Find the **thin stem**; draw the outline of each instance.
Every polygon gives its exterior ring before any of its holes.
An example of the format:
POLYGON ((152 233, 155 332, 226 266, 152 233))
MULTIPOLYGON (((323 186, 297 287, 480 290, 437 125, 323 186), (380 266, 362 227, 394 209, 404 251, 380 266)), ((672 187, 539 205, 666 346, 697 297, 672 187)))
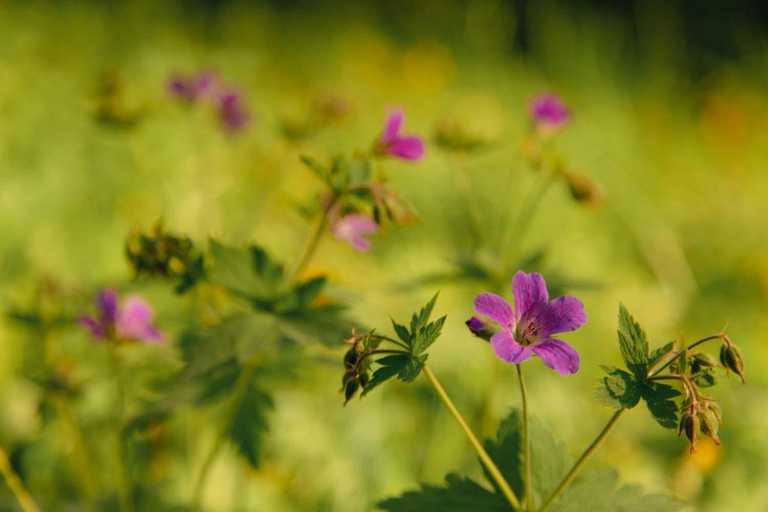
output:
POLYGON ((67 436, 72 440, 71 461, 73 470, 76 472, 83 492, 88 501, 88 507, 91 511, 96 509, 94 501, 96 494, 94 483, 93 473, 89 457, 82 430, 78 421, 70 407, 66 398, 62 397, 58 401, 60 411, 63 423, 67 431, 67 436))
MULTIPOLYGON (((665 369, 670 365, 677 359, 682 355, 683 351, 680 351, 662 366, 658 369, 652 368, 649 370, 648 377, 651 377, 658 374, 665 369)), ((708 336, 697 341, 685 348, 686 351, 690 350, 703 343, 715 339, 723 339, 724 335, 722 333, 720 334, 708 336)))
POLYGON ((126 459, 125 449, 123 441, 123 437, 125 401, 125 392, 120 372, 119 363, 115 340, 108 340, 108 351, 110 370, 114 379, 116 390, 118 407, 113 424, 116 446, 117 463, 116 468, 118 483, 119 506, 121 512, 133 512, 132 487, 126 459))
POLYGON ((205 482, 214 461, 226 439, 238 410, 242 404, 252 380, 259 362, 259 358, 253 356, 244 366, 239 376, 234 389, 231 402, 224 421, 215 439, 213 444, 207 454, 195 480, 190 508, 194 511, 198 510, 205 482))
POLYGON ((533 218, 539 207, 543 203, 542 199, 548 190, 556 180, 555 174, 547 174, 543 178, 539 186, 533 188, 523 204, 514 222, 511 226, 510 233, 505 235, 500 250, 500 256, 503 261, 510 261, 516 265, 516 258, 506 257, 508 243, 513 235, 516 239, 516 243, 514 253, 518 252, 522 241, 533 218))
POLYGON ((24 485, 21 479, 13 469, 12 465, 8 456, 4 449, 0 446, 0 471, 3 475, 10 489, 25 512, 40 512, 40 510, 24 485))
POLYGON ((547 501, 538 512, 546 512, 564 491, 579 472, 584 465, 597 449, 612 430, 625 410, 622 408, 615 413, 601 432, 585 451, 547 501))
POLYGON ((329 197, 328 203, 322 211, 320 216, 311 231, 303 250, 300 258, 298 259, 295 267, 291 272, 286 282, 290 285, 299 277, 313 257, 323 237, 328 221, 329 213, 336 204, 338 200, 338 196, 329 197))
POLYGON ((531 487, 531 456, 530 449, 529 420, 527 394, 521 364, 516 365, 518 375, 521 393, 523 409, 523 430, 524 462, 524 499, 527 511, 533 511, 531 487))
POLYGON ((520 502, 494 462, 487 453, 480 442, 474 434, 449 397, 429 367, 424 364, 423 371, 440 398, 466 435, 493 479, 496 483, 515 511, 520 508, 520 502))

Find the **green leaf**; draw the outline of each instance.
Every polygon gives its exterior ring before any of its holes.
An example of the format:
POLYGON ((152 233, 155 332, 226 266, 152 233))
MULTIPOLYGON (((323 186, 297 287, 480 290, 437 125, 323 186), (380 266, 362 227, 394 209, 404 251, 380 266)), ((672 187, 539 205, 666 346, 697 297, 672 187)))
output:
POLYGON ((428 322, 437 299, 439 294, 439 292, 423 307, 418 315, 414 314, 412 318, 410 332, 415 333, 422 327, 426 326, 427 322, 428 322))
POLYGON ((487 490, 468 478, 464 478, 454 474, 448 474, 445 479, 447 487, 440 487, 429 485, 423 485, 419 491, 409 491, 396 498, 390 498, 377 504, 379 509, 389 512, 499 512, 510 512, 510 504, 500 495, 487 490))
POLYGON ((622 303, 619 312, 619 324, 618 337, 622 356, 628 368, 635 376, 638 380, 643 381, 646 379, 649 365, 649 349, 646 334, 630 314, 622 303))
POLYGON ((642 487, 635 485, 625 485, 618 488, 619 480, 617 472, 612 469, 589 474, 574 482, 551 508, 551 512, 645 512, 649 511, 658 512, 675 512, 686 508, 683 504, 659 494, 642 495, 642 487))
POLYGON ((302 311, 280 314, 278 316, 283 334, 291 340, 298 344, 307 345, 319 343, 331 346, 338 346, 338 341, 349 337, 353 324, 347 317, 345 307, 338 304, 328 304, 324 305, 311 307, 302 311))
POLYGON ((702 388, 706 388, 711 387, 716 385, 718 379, 713 370, 712 369, 708 369, 702 371, 690 380, 699 387, 702 388))
POLYGON ((348 183, 354 186, 354 185, 366 183, 370 180, 372 167, 370 159, 365 158, 363 159, 354 159, 349 162, 347 169, 348 183))
POLYGON ((419 374, 427 357, 426 355, 418 357, 402 353, 384 357, 376 361, 380 366, 373 374, 371 380, 365 387, 361 395, 361 398, 369 393, 371 390, 395 376, 402 381, 407 383, 413 381, 419 374))
POLYGON ((251 383, 245 395, 234 416, 229 432, 230 440, 244 458, 249 462, 252 467, 257 468, 261 453, 263 436, 268 430, 267 414, 274 406, 271 396, 257 387, 255 381, 251 383))
POLYGON ((264 250, 256 246, 245 248, 237 248, 225 245, 212 239, 209 243, 209 250, 213 259, 212 266, 208 273, 210 280, 219 284, 235 295, 247 298, 262 298, 273 297, 280 289, 283 277, 283 270, 281 265, 273 260, 264 250))
POLYGON ((627 409, 635 407, 641 398, 641 387, 633 378, 631 374, 617 368, 610 366, 601 366, 608 375, 600 380, 600 383, 596 389, 593 396, 595 400, 603 405, 617 409, 627 408, 627 409))
POLYGON ((295 312, 304 310, 310 307, 311 303, 319 296, 326 283, 326 278, 322 276, 307 280, 299 284, 284 298, 280 299, 280 311, 289 312, 295 312))
POLYGON ((668 385, 657 382, 647 382, 642 385, 641 394, 653 418, 664 428, 675 429, 678 427, 677 413, 677 406, 671 398, 679 396, 680 392, 668 385))
POLYGON ((314 159, 308 156, 302 155, 300 158, 301 161, 307 168, 309 170, 324 182, 328 183, 329 179, 329 174, 327 169, 321 164, 314 159))
POLYGON ((410 347, 411 345, 411 336, 407 328, 404 326, 395 322, 394 319, 391 319, 392 324, 399 339, 405 343, 410 347))
POLYGON ((651 366, 661 357, 674 350, 675 346, 675 341, 671 341, 661 347, 657 348, 650 353, 648 357, 648 360, 651 366))
POLYGON ((442 328, 446 319, 446 315, 436 321, 430 323, 424 327, 413 333, 413 337, 411 345, 411 351, 413 355, 420 355, 433 343, 437 340, 441 333, 442 328))

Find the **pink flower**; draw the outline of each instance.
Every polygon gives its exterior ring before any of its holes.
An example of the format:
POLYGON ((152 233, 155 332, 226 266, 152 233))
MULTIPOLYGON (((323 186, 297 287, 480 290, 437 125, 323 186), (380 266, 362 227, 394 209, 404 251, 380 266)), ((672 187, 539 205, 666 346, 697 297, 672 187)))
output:
POLYGON ((121 306, 118 302, 118 291, 107 289, 98 294, 96 299, 97 311, 96 316, 88 315, 82 315, 77 322, 96 339, 102 341, 112 338, 123 341, 141 341, 149 343, 159 343, 164 341, 164 336, 154 325, 154 313, 150 305, 143 299, 137 296, 129 296, 121 306))
MULTIPOLYGON (((497 323, 502 328, 490 336, 490 342, 496 356, 508 363, 520 364, 536 354, 541 358, 545 365, 564 376, 577 372, 580 365, 580 356, 570 344, 553 336, 559 333, 575 331, 588 321, 582 302, 571 296, 563 296, 550 301, 545 281, 541 275, 536 273, 526 274, 520 271, 515 274, 512 283, 512 289, 514 296, 514 308, 503 298, 492 293, 485 293, 478 295, 474 302, 475 312, 497 323)), ((473 317, 467 324, 471 331, 477 335, 483 324, 482 320, 473 317)))
POLYGON ((379 139, 379 143, 381 148, 385 154, 406 160, 413 161, 417 161, 424 157, 426 150, 426 146, 424 140, 420 137, 416 135, 402 135, 400 133, 405 121, 405 116, 401 107, 389 112, 382 134, 379 139))
POLYGON ((547 133, 554 133, 566 125, 571 120, 571 112, 559 96, 553 93, 542 93, 532 99, 529 103, 528 107, 530 116, 536 128, 541 131, 547 133))
POLYGON ((336 239, 342 241, 349 243, 352 247, 361 252, 366 252, 370 250, 372 245, 370 241, 363 236, 376 233, 379 228, 377 223, 371 218, 367 216, 359 214, 351 214, 340 218, 333 223, 332 227, 332 231, 336 239))

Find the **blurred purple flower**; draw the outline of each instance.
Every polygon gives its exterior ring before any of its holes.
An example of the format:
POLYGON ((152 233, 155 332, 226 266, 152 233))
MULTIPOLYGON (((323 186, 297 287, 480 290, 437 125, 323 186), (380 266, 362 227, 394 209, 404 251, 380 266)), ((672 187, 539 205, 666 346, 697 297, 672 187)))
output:
POLYGON ((220 118, 226 130, 231 133, 242 130, 250 122, 251 117, 246 107, 243 103, 240 94, 230 91, 223 94, 219 99, 218 106, 220 118))
POLYGON ((176 74, 168 81, 168 89, 174 95, 190 103, 192 103, 200 99, 211 99, 214 95, 218 80, 215 74, 209 71, 203 71, 190 77, 186 77, 176 74))
POLYGON ((124 341, 143 341, 149 343, 159 343, 164 340, 164 336, 154 325, 154 313, 150 305, 144 300, 137 296, 128 297, 122 305, 119 304, 118 294, 117 290, 105 289, 96 296, 97 316, 87 315, 81 316, 78 320, 79 325, 89 332, 95 339, 102 341, 113 338, 124 341))
POLYGON ((367 216, 359 214, 351 214, 340 218, 333 223, 332 227, 332 231, 336 239, 342 241, 349 243, 352 247, 361 252, 368 252, 373 244, 363 236, 376 233, 379 228, 375 220, 367 216))
POLYGON ((384 129, 380 137, 379 142, 381 149, 385 154, 406 160, 415 161, 419 160, 424 157, 426 150, 425 142, 421 137, 414 135, 400 135, 405 121, 405 116, 402 108, 398 108, 389 112, 385 124, 384 129))
POLYGON ((496 356, 508 363, 519 364, 536 354, 541 358, 545 365, 557 371, 564 376, 577 372, 580 364, 579 354, 566 342, 550 336, 559 333, 574 331, 586 323, 587 317, 582 303, 573 296, 564 296, 550 301, 543 276, 536 273, 528 274, 520 271, 515 274, 512 283, 515 308, 500 296, 490 293, 482 293, 474 300, 474 308, 476 313, 484 315, 501 325, 501 330, 491 336, 490 341, 496 356))
POLYGON ((559 96, 553 93, 542 93, 532 99, 528 104, 529 114, 536 128, 547 133, 552 133, 564 127, 570 120, 571 116, 571 112, 559 96))

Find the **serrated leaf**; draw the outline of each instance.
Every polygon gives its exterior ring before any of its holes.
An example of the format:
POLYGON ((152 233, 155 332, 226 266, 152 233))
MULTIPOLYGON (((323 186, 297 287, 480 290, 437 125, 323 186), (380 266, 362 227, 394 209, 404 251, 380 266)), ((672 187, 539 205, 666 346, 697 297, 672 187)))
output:
POLYGON ((418 332, 414 333, 411 345, 411 350, 412 354, 417 356, 422 354, 429 346, 437 340, 441 333, 442 328, 446 319, 446 315, 436 321, 428 324, 423 328, 419 329, 418 332))
POLYGON ((252 467, 257 468, 261 452, 263 436, 268 430, 267 414, 274 406, 271 396, 257 387, 255 382, 251 382, 246 393, 235 414, 229 432, 231 442, 252 467))
POLYGON ((310 279, 299 284, 285 297, 280 300, 281 311, 286 312, 292 312, 301 311, 308 308, 311 304, 320 294, 326 283, 326 278, 323 276, 310 279))
POLYGON ((641 394, 652 416, 663 428, 674 429, 678 428, 677 411, 677 405, 671 399, 680 395, 680 392, 668 385, 656 382, 647 382, 642 385, 641 394))
POLYGON ((594 393, 593 398, 603 405, 617 409, 627 408, 627 409, 635 407, 641 398, 641 387, 634 379, 631 374, 617 368, 610 366, 602 366, 603 370, 609 375, 600 379, 599 384, 594 393))
POLYGON ((637 379, 643 381, 647 375, 649 363, 649 349, 646 334, 624 306, 621 303, 619 313, 619 322, 618 337, 622 356, 628 369, 634 374, 637 379))
POLYGON ((213 260, 208 275, 210 280, 219 284, 235 295, 247 298, 264 298, 274 296, 279 290, 282 280, 283 271, 281 266, 276 262, 261 248, 254 246, 246 248, 238 248, 225 245, 211 238, 209 242, 209 250, 213 260))
POLYGON ((407 328, 404 326, 395 322, 394 319, 391 319, 392 324, 395 331, 399 339, 405 343, 410 347, 411 345, 411 336, 407 328))
POLYGON ((510 512, 509 503, 501 496, 487 490, 471 480, 454 474, 448 474, 445 479, 446 487, 423 485, 419 491, 409 491, 396 498, 390 498, 377 504, 379 509, 389 512, 487 512, 510 512))
POLYGON ((311 157, 304 155, 300 156, 300 160, 305 166, 309 170, 324 182, 328 183, 329 179, 329 175, 328 171, 325 166, 324 166, 311 157))
POLYGON ((371 380, 365 387, 361 395, 361 398, 366 395, 373 389, 384 382, 395 376, 402 381, 407 383, 413 381, 419 374, 427 357, 426 355, 419 357, 403 353, 386 356, 376 361, 380 366, 373 374, 371 380))
POLYGON ((425 326, 429 320, 439 294, 439 291, 420 311, 418 315, 414 314, 412 318, 410 332, 413 333, 417 332, 420 328, 425 326))

